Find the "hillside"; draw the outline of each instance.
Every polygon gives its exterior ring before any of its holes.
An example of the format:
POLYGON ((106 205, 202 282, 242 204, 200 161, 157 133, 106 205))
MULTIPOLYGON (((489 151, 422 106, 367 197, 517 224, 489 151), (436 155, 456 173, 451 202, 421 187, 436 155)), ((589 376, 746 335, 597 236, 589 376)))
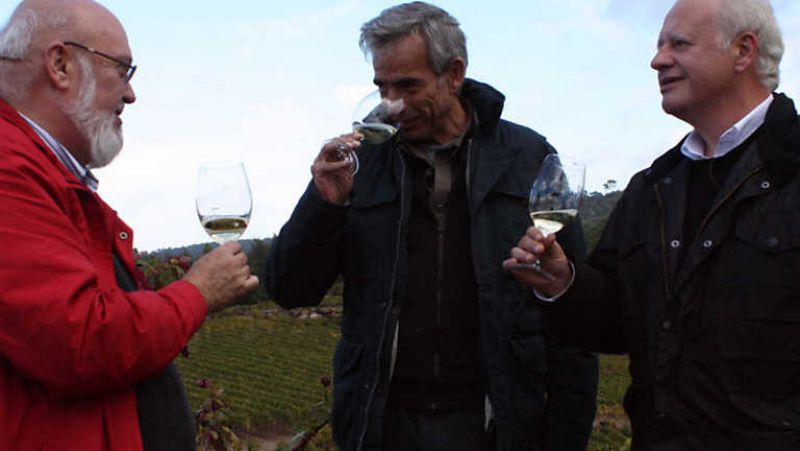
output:
MULTIPOLYGON (((286 311, 279 309, 271 302, 263 302, 251 306, 235 307, 210 318, 189 345, 190 357, 177 359, 194 411, 198 409, 208 395, 207 391, 196 382, 209 379, 215 387, 222 388, 230 407, 229 415, 236 430, 243 436, 261 438, 288 437, 299 431, 308 430, 324 421, 329 408, 330 393, 320 382, 322 378, 332 374, 331 359, 339 333, 341 298, 333 296, 326 299, 321 308, 286 311)), ((589 450, 624 450, 630 434, 629 425, 621 406, 622 395, 629 382, 626 357, 602 356, 597 416, 589 450)), ((307 449, 324 449, 331 440, 327 427, 320 436, 318 446, 307 449)))

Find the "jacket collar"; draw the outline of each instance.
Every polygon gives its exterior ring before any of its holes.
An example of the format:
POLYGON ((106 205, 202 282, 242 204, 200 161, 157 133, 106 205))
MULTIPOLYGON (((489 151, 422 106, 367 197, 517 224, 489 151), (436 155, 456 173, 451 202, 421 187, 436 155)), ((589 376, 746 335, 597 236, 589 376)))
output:
POLYGON ((505 99, 504 95, 489 85, 472 79, 466 78, 461 89, 461 95, 471 106, 474 112, 475 123, 473 125, 473 130, 483 134, 491 135, 498 125, 502 114, 505 99))
POLYGON ((35 145, 54 166, 64 175, 64 179, 67 185, 73 188, 84 190, 90 190, 87 186, 79 180, 77 176, 70 171, 66 167, 32 127, 20 114, 20 113, 4 100, 0 98, 0 121, 6 121, 16 128, 34 143, 35 145))
MULTIPOLYGON (((774 93, 774 100, 767 113, 764 123, 759 130, 756 145, 765 170, 771 175, 777 185, 783 185, 796 175, 800 165, 800 123, 792 100, 783 94, 774 93)), ((651 166, 645 173, 645 179, 648 184, 652 184, 663 177, 684 158, 680 151, 681 142, 653 162, 651 166)))
POLYGON ((758 147, 760 156, 765 168, 770 174, 777 185, 783 185, 796 176, 797 172, 800 167, 800 122, 793 101, 783 94, 775 94, 775 100, 768 112, 758 140, 758 147))

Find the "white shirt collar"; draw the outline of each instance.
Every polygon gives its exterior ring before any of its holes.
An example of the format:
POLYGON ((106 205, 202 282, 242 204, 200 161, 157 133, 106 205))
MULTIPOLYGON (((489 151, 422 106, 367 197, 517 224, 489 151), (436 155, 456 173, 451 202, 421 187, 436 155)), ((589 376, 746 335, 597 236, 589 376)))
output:
POLYGON ((72 154, 47 131, 32 120, 23 114, 19 113, 30 125, 37 134, 49 147, 65 167, 92 191, 97 191, 98 187, 98 181, 86 166, 77 161, 72 154))
POLYGON ((698 160, 718 158, 725 155, 737 147, 750 137, 764 122, 768 110, 773 100, 773 95, 770 94, 767 98, 739 121, 721 135, 719 141, 718 145, 713 154, 710 158, 705 157, 704 153, 705 147, 705 143, 696 130, 693 130, 684 141, 680 150, 683 155, 692 160, 698 160))

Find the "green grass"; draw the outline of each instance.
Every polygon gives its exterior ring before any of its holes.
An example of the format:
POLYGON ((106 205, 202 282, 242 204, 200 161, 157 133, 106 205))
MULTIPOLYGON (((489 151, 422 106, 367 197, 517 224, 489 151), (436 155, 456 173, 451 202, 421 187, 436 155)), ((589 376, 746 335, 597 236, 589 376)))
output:
MULTIPOLYGON (((238 429, 259 433, 267 431, 291 432, 309 429, 327 416, 327 391, 320 383, 321 376, 332 376, 331 362, 336 341, 339 336, 339 318, 297 319, 280 310, 273 303, 262 303, 257 305, 230 309, 219 315, 210 318, 190 343, 190 358, 178 358, 178 365, 184 380, 192 406, 196 409, 208 395, 207 391, 197 386, 195 382, 201 379, 210 379, 215 386, 225 389, 224 396, 231 406, 230 417, 238 429)), ((621 406, 622 395, 629 382, 627 371, 627 357, 615 356, 601 356, 601 374, 596 422, 589 447, 591 451, 624 450, 630 434, 628 423, 621 406)), ((328 300, 322 305, 336 305, 336 300, 328 300)))
POLYGON ((232 407, 230 415, 235 424, 244 429, 270 430, 287 426, 303 428, 324 416, 315 406, 325 398, 325 390, 319 381, 322 376, 331 375, 331 358, 338 335, 338 319, 326 318, 303 320, 280 314, 270 318, 261 317, 257 306, 223 316, 210 318, 189 344, 190 358, 178 358, 178 365, 185 383, 192 406, 198 406, 208 394, 194 382, 203 379, 211 380, 215 386, 225 389, 224 395, 232 407))

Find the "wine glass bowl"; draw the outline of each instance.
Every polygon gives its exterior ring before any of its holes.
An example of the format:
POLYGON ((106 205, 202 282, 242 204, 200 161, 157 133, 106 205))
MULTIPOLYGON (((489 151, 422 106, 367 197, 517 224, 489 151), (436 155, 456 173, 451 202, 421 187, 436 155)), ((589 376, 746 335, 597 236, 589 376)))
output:
POLYGON ((241 162, 220 162, 203 163, 198 170, 196 207, 199 220, 205 230, 213 240, 221 244, 238 239, 244 232, 249 222, 252 210, 252 200, 249 184, 244 166, 241 162))
POLYGON ((403 99, 394 99, 382 98, 379 90, 375 90, 363 98, 358 104, 354 112, 352 126, 354 131, 360 133, 363 137, 365 142, 372 144, 380 144, 389 140, 398 132, 399 126, 399 119, 404 107, 403 99))
POLYGON ((584 190, 585 172, 585 167, 582 163, 573 161, 564 161, 556 154, 548 154, 542 162, 539 173, 531 187, 529 198, 529 214, 534 225, 543 232, 545 236, 556 233, 577 216, 584 190))
MULTIPOLYGON (((359 101, 354 111, 351 127, 353 131, 361 135, 363 142, 370 144, 381 144, 391 139, 399 131, 399 119, 404 107, 403 100, 399 99, 394 100, 382 98, 379 90, 375 90, 359 101)), ((327 158, 331 161, 347 161, 350 165, 353 175, 359 171, 360 163, 357 154, 353 149, 343 144, 338 144, 334 152, 327 158)))

